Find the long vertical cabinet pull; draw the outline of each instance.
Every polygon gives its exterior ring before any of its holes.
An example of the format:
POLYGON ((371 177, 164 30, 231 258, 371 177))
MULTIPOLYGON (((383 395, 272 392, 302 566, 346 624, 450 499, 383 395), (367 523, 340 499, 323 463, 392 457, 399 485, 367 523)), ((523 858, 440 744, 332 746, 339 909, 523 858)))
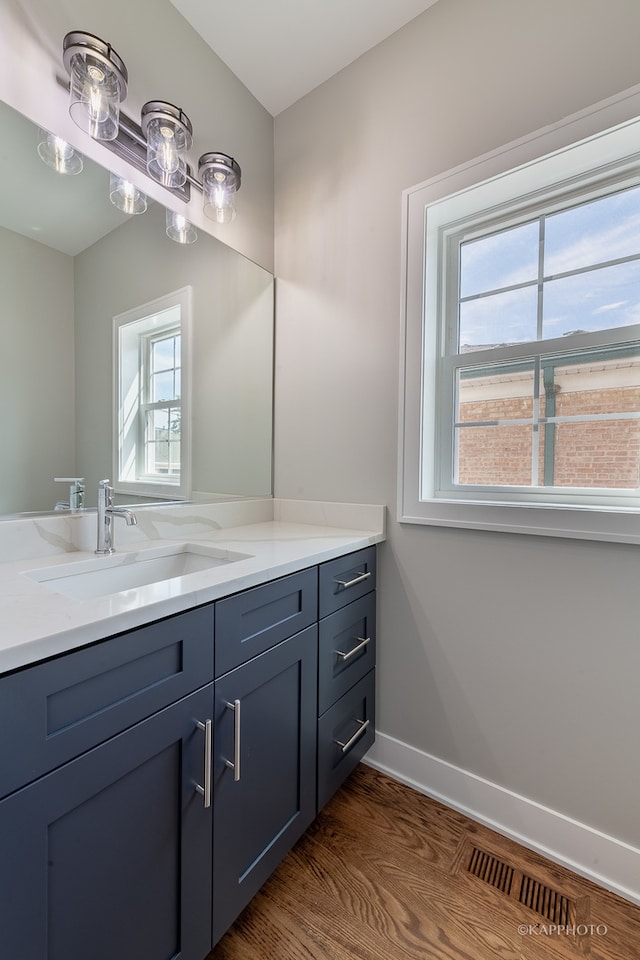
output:
POLYGON ((212 759, 212 720, 208 718, 205 722, 197 721, 197 725, 198 729, 203 730, 205 735, 204 741, 204 787, 196 783, 195 786, 196 791, 202 795, 204 799, 204 808, 209 808, 211 804, 212 759))
POLYGON ((234 761, 225 760, 225 765, 234 771, 234 782, 240 781, 241 729, 241 701, 237 699, 232 703, 226 702, 226 707, 234 711, 234 761))

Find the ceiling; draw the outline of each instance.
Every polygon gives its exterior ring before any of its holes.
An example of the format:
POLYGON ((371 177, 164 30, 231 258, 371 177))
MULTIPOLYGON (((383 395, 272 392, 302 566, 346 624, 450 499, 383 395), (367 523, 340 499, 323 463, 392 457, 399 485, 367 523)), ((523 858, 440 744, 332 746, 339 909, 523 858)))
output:
POLYGON ((176 8, 222 60, 272 115, 276 115, 437 2, 437 0, 232 0, 170 0, 176 8))

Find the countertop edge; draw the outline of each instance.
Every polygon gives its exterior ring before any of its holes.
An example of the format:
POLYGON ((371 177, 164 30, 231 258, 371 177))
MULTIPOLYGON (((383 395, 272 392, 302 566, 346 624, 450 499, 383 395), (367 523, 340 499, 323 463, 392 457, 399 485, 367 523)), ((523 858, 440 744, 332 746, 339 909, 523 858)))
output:
MULTIPOLYGON (((220 531, 214 540, 200 539, 201 544, 209 542, 217 547, 247 553, 247 559, 225 568, 225 574, 201 573, 184 578, 184 590, 146 601, 144 588, 127 592, 136 595, 127 607, 120 606, 117 596, 83 604, 50 592, 40 583, 30 585, 31 594, 18 598, 12 617, 4 617, 0 606, 0 622, 5 639, 0 642, 0 674, 9 673, 107 638, 318 564, 381 542, 385 539, 384 524, 377 530, 344 529, 310 523, 307 530, 297 515, 293 522, 279 520, 220 531), (34 597, 41 602, 40 620, 45 621, 48 607, 56 610, 48 619, 50 627, 27 625, 35 619, 34 597), (269 528, 272 535, 266 536, 265 528, 269 528), (14 635, 7 641, 7 631, 14 635)), ((5 599, 4 611, 10 610, 12 596, 3 591, 3 579, 0 574, 0 599, 5 599)), ((39 560, 8 565, 22 569, 39 565, 39 560)), ((55 564, 60 558, 47 557, 42 562, 55 564)), ((14 580, 23 574, 23 569, 13 573, 14 580)), ((80 559, 66 555, 65 561, 80 559)))

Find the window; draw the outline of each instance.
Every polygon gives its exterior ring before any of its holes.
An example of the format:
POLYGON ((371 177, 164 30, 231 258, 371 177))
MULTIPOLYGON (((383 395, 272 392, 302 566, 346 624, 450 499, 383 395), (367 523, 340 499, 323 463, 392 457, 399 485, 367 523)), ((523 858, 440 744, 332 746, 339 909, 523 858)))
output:
POLYGON ((190 449, 189 376, 191 296, 189 287, 114 318, 114 369, 116 373, 114 418, 116 425, 114 477, 116 491, 157 498, 187 498, 190 494, 190 449))
POLYGON ((399 506, 401 520, 532 533, 640 541, 640 162, 638 121, 628 119, 607 130, 604 122, 623 110, 640 109, 639 95, 604 105, 416 188, 405 194, 406 272, 399 506), (577 130, 606 128, 572 144, 577 130))

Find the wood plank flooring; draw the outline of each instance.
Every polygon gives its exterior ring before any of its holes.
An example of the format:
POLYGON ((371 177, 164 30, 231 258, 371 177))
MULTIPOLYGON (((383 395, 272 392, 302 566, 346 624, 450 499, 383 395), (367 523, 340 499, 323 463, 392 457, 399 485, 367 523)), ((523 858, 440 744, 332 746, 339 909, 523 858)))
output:
POLYGON ((206 960, 582 960, 640 960, 640 909, 452 810, 361 764, 206 960))

